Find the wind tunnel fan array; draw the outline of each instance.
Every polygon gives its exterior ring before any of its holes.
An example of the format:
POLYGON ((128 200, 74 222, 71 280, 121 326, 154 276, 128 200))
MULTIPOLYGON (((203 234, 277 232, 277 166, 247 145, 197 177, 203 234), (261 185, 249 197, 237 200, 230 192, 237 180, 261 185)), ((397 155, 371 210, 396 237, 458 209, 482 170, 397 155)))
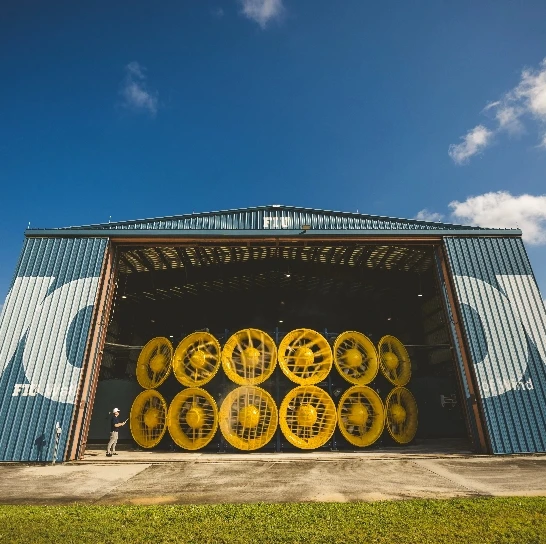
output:
POLYGON ((291 331, 280 341, 278 356, 280 366, 284 374, 292 381, 301 385, 311 385, 316 384, 326 379, 331 369, 333 360, 331 348, 326 338, 314 330, 302 328, 291 331))
POLYGON ((220 409, 220 429, 227 442, 237 449, 248 451, 259 449, 267 444, 273 437, 277 428, 278 416, 277 407, 271 395, 261 388, 254 386, 243 386, 237 388, 229 393, 224 400, 220 409))
POLYGON ((171 342, 166 337, 156 337, 149 341, 140 352, 137 362, 136 375, 138 383, 145 389, 157 388, 160 385, 168 378, 171 370, 171 364, 173 356, 173 348, 171 342))
POLYGON ((415 436, 417 428, 417 405, 411 392, 404 387, 411 378, 410 358, 402 342, 393 336, 383 336, 376 348, 370 339, 360 332, 347 331, 337 336, 330 347, 328 340, 318 332, 303 328, 293 330, 283 337, 278 348, 270 335, 258 329, 248 328, 232 334, 222 348, 218 340, 209 332, 194 332, 185 337, 175 349, 166 337, 154 337, 144 347, 139 355, 136 374, 138 382, 145 390, 136 397, 130 412, 130 429, 135 442, 143 448, 151 448, 159 444, 167 429, 173 441, 181 448, 192 451, 205 447, 213 440, 219 427, 226 441, 238 450, 251 451, 267 446, 275 434, 278 425, 289 443, 300 449, 315 449, 323 446, 332 438, 337 424, 342 435, 348 443, 359 448, 371 446, 379 439, 386 426, 393 441, 407 445, 415 436), (277 360, 284 375, 299 385, 287 393, 278 408, 271 394, 257 386, 273 376, 277 360), (240 386, 228 393, 219 409, 211 393, 200 387, 212 381, 221 365, 228 380, 240 386), (337 407, 328 392, 315 385, 327 379, 333 363, 341 377, 352 385, 340 397, 337 407), (172 370, 176 378, 185 388, 174 397, 168 409, 164 397, 154 389, 162 385, 172 370), (384 401, 369 384, 376 379, 379 368, 388 381, 396 386, 384 401))
POLYGON ((211 395, 203 389, 195 387, 191 387, 183 390, 175 396, 168 410, 167 423, 169 432, 174 442, 183 449, 190 450, 197 450, 203 448, 213 439, 218 427, 218 411, 216 403, 211 395))
POLYGON ((333 435, 336 424, 336 409, 333 400, 322 388, 312 386, 300 386, 293 389, 285 396, 280 408, 280 427, 287 440, 293 445, 301 449, 314 449, 323 446, 333 435))
POLYGON ((133 437, 139 446, 149 449, 159 444, 167 428, 166 424, 167 404, 162 395, 153 389, 148 389, 140 393, 135 399, 131 408, 130 415, 130 429, 133 437))
POLYGON ((256 385, 265 381, 273 374, 277 361, 277 349, 274 341, 266 332, 257 329, 249 328, 237 332, 230 337, 224 346, 222 353, 222 365, 225 373, 229 379, 239 385, 256 385))
POLYGON ((197 386, 201 386, 209 382, 216 374, 220 366, 220 357, 221 349, 220 344, 216 338, 211 334, 207 332, 194 332, 183 339, 178 345, 174 353, 173 362, 173 372, 178 381, 183 385, 188 387, 197 386))

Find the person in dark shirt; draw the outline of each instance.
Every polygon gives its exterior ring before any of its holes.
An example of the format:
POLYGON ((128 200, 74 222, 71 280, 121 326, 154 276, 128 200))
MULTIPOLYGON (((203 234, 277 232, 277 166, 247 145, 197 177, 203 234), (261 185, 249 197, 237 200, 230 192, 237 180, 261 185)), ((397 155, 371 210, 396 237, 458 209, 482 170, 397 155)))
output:
POLYGON ((114 408, 112 412, 111 425, 110 439, 107 446, 106 456, 117 455, 115 449, 118 439, 118 433, 119 427, 124 426, 128 420, 120 421, 118 408, 114 408))

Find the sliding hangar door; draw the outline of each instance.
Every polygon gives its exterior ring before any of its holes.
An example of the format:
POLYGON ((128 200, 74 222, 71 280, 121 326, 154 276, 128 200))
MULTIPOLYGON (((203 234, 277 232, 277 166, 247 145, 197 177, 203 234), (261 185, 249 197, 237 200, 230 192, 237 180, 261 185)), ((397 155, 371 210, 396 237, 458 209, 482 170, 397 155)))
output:
POLYGON ((3 460, 51 460, 57 447, 58 460, 80 458, 88 444, 105 442, 109 431, 109 412, 116 405, 130 421, 119 437, 134 447, 182 451, 292 451, 300 449, 351 450, 420 446, 436 452, 444 449, 499 453, 546 451, 545 310, 518 231, 495 230, 274 206, 163 219, 29 232, 0 323, 0 411, 1 419, 0 452, 3 460))

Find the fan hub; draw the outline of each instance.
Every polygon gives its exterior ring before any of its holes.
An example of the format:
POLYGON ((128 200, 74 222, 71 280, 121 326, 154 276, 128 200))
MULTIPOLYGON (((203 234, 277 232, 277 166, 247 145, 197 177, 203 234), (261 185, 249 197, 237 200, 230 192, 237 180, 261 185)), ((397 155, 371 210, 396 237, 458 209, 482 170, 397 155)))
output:
POLYGON ((244 366, 251 368, 255 368, 259 365, 260 359, 260 351, 252 346, 248 346, 242 353, 242 358, 244 366))
POLYGON ((257 427, 260 421, 260 412, 259 408, 251 404, 252 405, 246 406, 239 411, 238 419, 241 424, 246 428, 253 428, 257 427))
POLYGON ((199 429, 204 425, 205 421, 205 416, 204 412, 202 408, 198 406, 194 406, 189 409, 185 416, 187 424, 193 429, 199 429))
POLYGON ((397 424, 403 423, 406 419, 406 411, 402 405, 398 404, 393 404, 389 409, 390 417, 393 422, 397 424))
POLYGON ((204 352, 199 349, 193 352, 190 358, 191 363, 194 368, 201 369, 205 367, 206 365, 206 356, 204 352))
POLYGON ((296 350, 295 357, 295 362, 297 366, 307 367, 313 364, 314 360, 314 353, 310 348, 306 347, 300 347, 296 350))
POLYGON ((369 413, 367 408, 360 401, 351 405, 349 412, 348 418, 348 422, 353 425, 365 425, 369 418, 369 413))
POLYGON ((362 354, 359 350, 355 348, 351 348, 346 351, 344 359, 347 366, 351 368, 358 368, 362 364, 363 360, 362 354))
POLYGON ((152 428, 158 426, 160 422, 160 411, 156 408, 151 408, 146 411, 143 417, 144 424, 149 428, 152 428))
POLYGON ((164 369, 166 367, 167 359, 165 355, 161 353, 158 353, 152 357, 150 361, 150 368, 152 372, 157 373, 164 369))
POLYGON ((393 370, 397 369, 399 365, 399 360, 395 353, 389 352, 383 354, 383 360, 388 369, 393 370))
POLYGON ((308 427, 312 427, 315 423, 317 419, 317 411, 315 407, 309 404, 302 404, 297 410, 297 419, 298 425, 308 427))

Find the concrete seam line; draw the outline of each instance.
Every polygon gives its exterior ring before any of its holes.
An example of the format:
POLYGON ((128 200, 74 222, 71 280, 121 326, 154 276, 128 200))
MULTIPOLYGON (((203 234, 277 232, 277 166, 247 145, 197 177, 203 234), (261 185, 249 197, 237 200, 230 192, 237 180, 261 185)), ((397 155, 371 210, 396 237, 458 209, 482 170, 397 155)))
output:
MULTIPOLYGON (((473 487, 466 483, 463 483, 457 481, 452 478, 448 471, 442 469, 438 470, 439 466, 434 470, 426 465, 424 461, 415 460, 411 460, 410 463, 424 469, 433 474, 450 482, 456 486, 462 488, 466 489, 474 494, 483 495, 487 495, 492 496, 492 494, 488 491, 477 489, 473 487)), ((466 478, 462 478, 466 482, 466 478)))
POLYGON ((91 500, 91 504, 94 504, 101 500, 108 495, 116 490, 121 486, 124 485, 142 473, 149 469, 152 465, 147 463, 144 467, 135 474, 106 491, 106 492, 95 499, 91 500))

